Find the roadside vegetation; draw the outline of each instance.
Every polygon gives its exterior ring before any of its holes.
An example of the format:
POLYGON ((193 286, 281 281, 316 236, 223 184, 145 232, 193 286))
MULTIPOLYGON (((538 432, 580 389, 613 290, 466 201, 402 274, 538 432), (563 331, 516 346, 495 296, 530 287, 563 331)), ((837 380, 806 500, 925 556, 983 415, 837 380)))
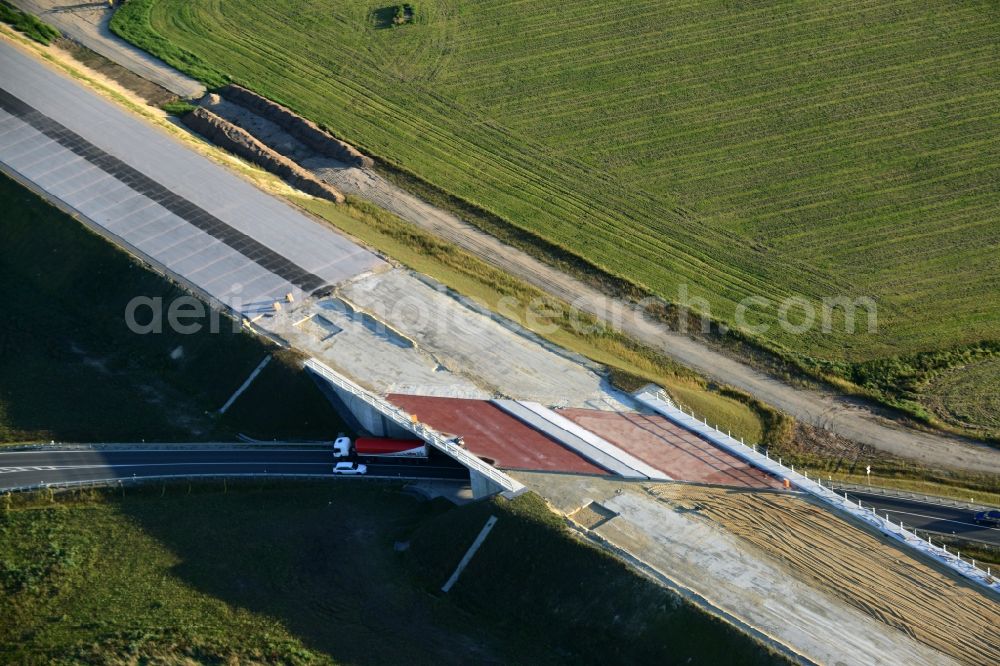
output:
MULTIPOLYGON (((305 0, 278 7, 264 0, 194 4, 176 0, 133 0, 117 13, 111 25, 120 34, 212 85, 230 78, 301 112, 394 167, 490 214, 513 234, 585 272, 676 302, 680 285, 707 301, 716 319, 732 324, 736 303, 749 294, 777 301, 800 293, 816 306, 823 297, 876 297, 879 330, 845 333, 836 312, 834 331, 795 335, 776 325, 776 307, 751 313, 749 324, 771 324, 769 332, 744 336, 800 370, 885 401, 921 420, 985 435, 977 416, 988 411, 989 389, 975 387, 961 416, 935 399, 936 383, 926 383, 916 401, 886 389, 891 373, 859 387, 857 375, 922 354, 953 350, 959 355, 996 337, 1000 294, 991 280, 997 269, 999 198, 996 190, 998 71, 992 46, 999 15, 995 6, 974 2, 943 8, 909 0, 869 5, 805 0, 769 8, 734 4, 659 5, 647 3, 420 3, 417 22, 401 30, 377 30, 369 18, 370 3, 355 0, 330 7, 305 0)), ((984 368, 993 387, 1000 369, 984 368)), ((961 375, 967 366, 957 362, 948 369, 961 375)))
POLYGON ((334 483, 183 483, 0 498, 0 592, 5 602, 0 621, 0 661, 7 663, 253 663, 328 664, 609 663, 636 662, 768 664, 783 661, 749 638, 691 606, 596 549, 576 541, 537 496, 529 495, 510 503, 499 499, 455 509, 443 500, 422 502, 393 485, 349 481, 334 483), (497 526, 450 594, 439 593, 441 587, 490 513, 500 517, 497 526))
POLYGON ((191 103, 183 100, 171 100, 161 105, 161 109, 167 113, 174 116, 182 116, 198 107, 191 103))
POLYGON ((1000 482, 995 481, 992 485, 993 491, 988 490, 991 486, 985 483, 977 490, 924 480, 893 477, 886 477, 879 474, 874 474, 868 477, 862 468, 861 473, 847 473, 837 472, 830 475, 834 481, 852 483, 860 485, 870 485, 876 488, 883 487, 893 488, 904 491, 984 505, 1000 507, 1000 482))
POLYGON ((282 351, 224 417, 215 413, 263 358, 279 350, 245 331, 225 316, 219 318, 218 333, 212 333, 207 316, 203 331, 186 336, 163 327, 163 332, 140 335, 130 332, 125 320, 126 304, 134 297, 163 298, 164 307, 186 293, 9 178, 0 175, 0 248, 0 283, 11 286, 5 299, 5 323, 0 329, 0 443, 24 441, 192 441, 223 438, 232 440, 240 431, 257 438, 329 438, 345 427, 310 379, 299 370, 295 358, 282 351))
POLYGON ((62 35, 58 30, 40 20, 33 15, 21 11, 4 2, 0 1, 0 21, 8 24, 31 39, 47 46, 62 35))
POLYGON ((860 456, 852 455, 844 456, 832 451, 804 451, 794 436, 790 442, 768 446, 769 453, 772 458, 779 458, 784 464, 793 466, 799 471, 806 471, 810 476, 857 483, 867 483, 866 467, 871 466, 873 470, 871 480, 872 484, 898 489, 948 497, 963 498, 976 497, 976 501, 993 502, 1000 496, 1000 477, 994 474, 984 473, 940 467, 929 467, 907 459, 878 453, 860 456))

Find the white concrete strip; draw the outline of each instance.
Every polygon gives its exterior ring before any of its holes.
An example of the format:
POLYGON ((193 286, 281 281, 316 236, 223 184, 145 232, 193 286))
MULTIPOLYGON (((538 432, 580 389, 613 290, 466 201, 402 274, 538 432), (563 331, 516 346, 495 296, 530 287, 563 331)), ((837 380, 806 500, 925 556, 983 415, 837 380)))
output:
POLYGON ((630 479, 646 480, 648 477, 576 436, 560 428, 529 409, 519 401, 504 399, 494 399, 490 402, 513 418, 562 446, 572 451, 577 455, 612 474, 630 479))
POLYGON ((583 440, 590 445, 639 473, 653 480, 673 480, 668 475, 588 430, 581 427, 568 419, 536 402, 517 401, 524 407, 553 425, 583 440))
POLYGON ((272 356, 268 355, 257 366, 243 383, 230 397, 226 402, 217 412, 223 415, 241 395, 245 392, 260 373, 268 364, 271 360, 272 356))
POLYGON ((452 587, 456 584, 460 576, 489 534, 498 519, 494 516, 490 516, 484 526, 459 563, 452 575, 441 588, 442 592, 448 593, 452 587))
POLYGON ((355 243, 195 151, 163 129, 105 99, 69 77, 7 43, 0 41, 0 90, 39 113, 14 118, 10 110, 0 115, 0 163, 59 204, 80 214, 91 227, 186 283, 240 312, 250 302, 272 302, 290 293, 301 296, 297 287, 317 282, 332 285, 387 266, 384 261, 355 243), (122 174, 126 167, 143 175, 159 187, 181 199, 166 206, 146 184, 122 174), (86 145, 122 163, 97 162, 76 153, 86 145), (48 135, 57 130, 60 142, 48 135))
POLYGON ((834 509, 846 513, 878 530, 886 535, 955 571, 967 579, 1000 595, 1000 578, 993 576, 951 553, 928 543, 923 539, 897 525, 846 499, 807 476, 787 467, 726 434, 663 402, 651 391, 647 389, 635 395, 639 402, 666 417, 673 422, 705 438, 759 469, 766 471, 776 477, 785 479, 801 490, 812 495, 834 509))

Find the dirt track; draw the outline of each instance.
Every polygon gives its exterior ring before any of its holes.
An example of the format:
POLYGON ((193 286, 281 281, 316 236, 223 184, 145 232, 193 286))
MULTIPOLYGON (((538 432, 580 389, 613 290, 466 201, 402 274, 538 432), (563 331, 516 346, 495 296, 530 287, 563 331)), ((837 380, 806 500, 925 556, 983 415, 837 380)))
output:
POLYGON ((144 78, 157 84, 182 97, 193 97, 204 93, 204 86, 199 82, 183 74, 142 50, 119 38, 110 31, 109 24, 112 13, 106 2, 95 0, 74 3, 61 0, 10 0, 12 4, 24 11, 34 14, 61 31, 65 35, 144 78))
POLYGON ((724 527, 790 569, 793 576, 808 581, 810 585, 837 596, 863 612, 944 653, 970 664, 1000 664, 1000 603, 881 539, 798 497, 771 493, 748 493, 693 486, 663 485, 650 488, 653 495, 676 510, 692 512, 724 527))

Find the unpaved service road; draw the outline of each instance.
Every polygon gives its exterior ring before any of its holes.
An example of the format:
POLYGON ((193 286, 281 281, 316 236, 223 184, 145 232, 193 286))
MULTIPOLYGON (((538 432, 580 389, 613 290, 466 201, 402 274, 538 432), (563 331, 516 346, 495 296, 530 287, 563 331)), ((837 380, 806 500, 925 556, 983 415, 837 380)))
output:
POLYGON ((1000 451, 986 445, 954 437, 905 429, 836 394, 793 387, 713 350, 701 343, 650 319, 629 304, 615 299, 552 267, 406 192, 370 170, 358 168, 325 168, 307 162, 323 179, 345 192, 365 198, 395 213, 401 217, 580 309, 614 325, 641 342, 717 381, 737 387, 803 421, 863 444, 934 467, 944 466, 973 471, 1000 474, 1000 451))
POLYGON ((63 0, 11 0, 11 4, 40 18, 45 22, 59 29, 64 35, 128 69, 138 75, 163 87, 181 97, 195 97, 204 93, 204 85, 172 68, 153 56, 119 38, 110 31, 109 24, 113 12, 105 1, 85 0, 78 2, 63 0))

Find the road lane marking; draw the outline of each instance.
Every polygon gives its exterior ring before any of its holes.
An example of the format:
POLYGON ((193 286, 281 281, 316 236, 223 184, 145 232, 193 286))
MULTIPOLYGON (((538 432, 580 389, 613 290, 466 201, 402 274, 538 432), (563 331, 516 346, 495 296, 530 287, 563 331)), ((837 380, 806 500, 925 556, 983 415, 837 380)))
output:
POLYGON ((55 470, 57 467, 49 466, 25 466, 23 467, 0 467, 0 473, 14 473, 34 471, 48 471, 55 470))
POLYGON ((947 522, 974 527, 979 529, 996 531, 1000 532, 1000 528, 994 528, 973 523, 968 523, 960 521, 932 516, 888 509, 882 509, 882 512, 891 514, 912 516, 943 522, 947 522))

